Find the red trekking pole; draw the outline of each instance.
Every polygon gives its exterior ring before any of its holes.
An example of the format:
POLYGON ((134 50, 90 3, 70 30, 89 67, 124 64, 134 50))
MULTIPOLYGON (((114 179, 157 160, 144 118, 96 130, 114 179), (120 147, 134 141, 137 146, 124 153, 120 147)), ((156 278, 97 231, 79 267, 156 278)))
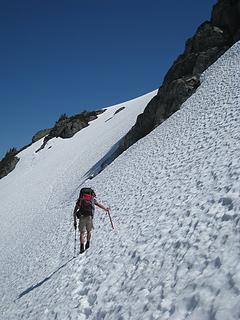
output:
POLYGON ((110 213, 110 209, 108 208, 107 212, 109 217, 110 222, 111 224, 113 230, 114 228, 114 227, 110 213))

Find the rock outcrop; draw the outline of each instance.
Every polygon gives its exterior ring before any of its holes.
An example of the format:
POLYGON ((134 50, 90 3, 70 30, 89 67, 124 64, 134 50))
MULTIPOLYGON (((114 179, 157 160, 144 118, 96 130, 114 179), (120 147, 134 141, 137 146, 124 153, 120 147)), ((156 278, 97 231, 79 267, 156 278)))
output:
POLYGON ((203 23, 197 30, 195 35, 187 41, 184 52, 179 56, 165 76, 163 83, 157 94, 149 103, 142 114, 138 116, 136 123, 127 134, 120 144, 118 149, 115 154, 115 158, 134 143, 146 135, 175 112, 180 109, 181 105, 195 92, 200 83, 199 81, 201 73, 209 67, 213 63, 232 45, 240 39, 240 0, 219 0, 214 6, 212 12, 211 20, 203 23))
POLYGON ((41 139, 50 133, 51 129, 45 129, 38 131, 32 138, 32 143, 33 143, 41 139))
POLYGON ((18 163, 19 159, 16 155, 19 152, 14 148, 8 151, 4 157, 0 162, 0 179, 6 176, 15 168, 17 163, 18 163))
MULTIPOLYGON (((37 132, 32 138, 32 143, 33 143, 45 137, 42 145, 36 152, 44 148, 47 142, 51 139, 55 137, 68 138, 72 137, 75 133, 79 131, 85 127, 89 125, 89 122, 97 118, 97 116, 105 111, 104 109, 100 110, 94 111, 89 112, 85 111, 81 113, 74 116, 68 117, 65 115, 61 116, 57 122, 56 122, 54 127, 50 129, 44 129, 37 132)), ((19 158, 15 156, 32 144, 29 144, 17 151, 15 148, 10 149, 3 158, 0 162, 0 179, 9 174, 13 170, 15 169, 17 162, 18 164, 19 158)))
POLYGON ((211 17, 211 21, 214 26, 217 26, 223 30, 227 34, 230 41, 230 45, 240 40, 240 1, 238 0, 218 0, 217 4, 215 4, 213 8, 211 17))
POLYGON ((55 126, 51 129, 50 129, 49 133, 44 139, 43 143, 40 148, 35 152, 37 152, 44 148, 48 141, 53 138, 58 137, 62 138, 64 139, 73 137, 77 132, 84 128, 88 126, 90 121, 97 119, 97 116, 105 111, 105 110, 101 109, 103 110, 91 111, 92 112, 85 111, 81 113, 74 116, 68 117, 65 115, 61 116, 59 120, 55 123, 55 126))
POLYGON ((115 111, 114 116, 118 113, 125 109, 125 107, 123 106, 121 107, 115 111))

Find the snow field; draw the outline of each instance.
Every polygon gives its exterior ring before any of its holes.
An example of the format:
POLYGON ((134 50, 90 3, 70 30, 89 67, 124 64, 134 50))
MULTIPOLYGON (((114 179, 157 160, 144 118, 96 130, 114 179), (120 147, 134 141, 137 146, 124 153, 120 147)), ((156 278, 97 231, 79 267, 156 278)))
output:
MULTIPOLYGON (((135 122, 138 114, 142 112, 149 100, 155 95, 156 91, 141 97, 109 108, 88 126, 76 134, 73 138, 65 140, 61 139, 53 139, 49 141, 45 148, 39 152, 35 153, 42 143, 42 139, 20 153, 20 160, 15 170, 0 181, 0 191, 1 205, 0 212, 2 231, 0 235, 0 261, 1 269, 0 280, 2 285, 0 292, 0 310, 4 315, 4 319, 18 319, 24 312, 26 318, 31 317, 22 310, 30 309, 32 319, 41 318, 38 307, 39 303, 32 303, 27 297, 28 292, 38 291, 40 287, 39 283, 44 287, 45 283, 44 279, 49 282, 54 278, 56 270, 66 262, 63 261, 65 250, 68 250, 68 244, 72 230, 72 212, 79 190, 80 184, 87 178, 83 177, 89 169, 99 161, 122 138, 135 122), (115 111, 124 105, 125 109, 115 115, 115 111), (53 273, 51 279, 46 279, 53 273), (27 294, 23 294, 26 290, 27 294)), ((49 305, 47 301, 39 304, 41 312, 49 305)))
MULTIPOLYGON (((9 247, 1 247, 7 266, 3 265, 5 274, 14 267, 18 274, 9 272, 9 280, 4 283, 5 294, 1 298, 5 319, 64 319, 78 320, 93 319, 126 320, 130 319, 211 320, 236 320, 240 318, 240 215, 239 177, 240 137, 240 90, 239 86, 240 70, 240 46, 238 42, 202 75, 202 83, 195 94, 183 104, 182 109, 126 151, 94 179, 85 182, 85 186, 93 186, 101 203, 111 206, 112 216, 116 229, 112 230, 107 216, 98 209, 94 219, 95 228, 90 249, 73 260, 74 244, 74 234, 70 217, 75 199, 87 172, 120 139, 107 136, 109 132, 95 128, 93 133, 103 138, 100 132, 105 133, 103 142, 96 146, 97 151, 107 139, 109 144, 96 154, 91 150, 87 150, 79 156, 77 146, 72 139, 63 143, 72 161, 66 159, 55 146, 45 151, 47 175, 42 180, 39 172, 37 178, 41 184, 49 174, 50 188, 40 194, 48 199, 45 206, 45 214, 41 216, 40 229, 34 242, 38 252, 28 242, 23 249, 16 252, 15 265, 10 269, 9 247), (40 251, 40 261, 34 265, 40 251), (32 255, 27 261, 25 253, 32 255)), ((27 175, 30 166, 23 164, 21 175, 27 175)), ((36 203, 31 209, 37 211, 39 200, 36 195, 36 203)), ((36 188, 35 181, 29 180, 29 187, 36 188)), ((30 161, 32 153, 26 154, 26 161, 30 161)), ((37 160, 36 167, 45 165, 37 160)), ((8 182, 12 186, 13 174, 8 182)), ((83 135, 79 132, 79 142, 83 135)), ((110 125, 113 119, 106 122, 110 125)))
POLYGON ((240 104, 239 86, 240 70, 239 64, 240 46, 236 45, 203 74, 201 88, 182 106, 182 110, 176 113, 153 132, 130 148, 92 182, 98 194, 104 193, 103 201, 110 202, 117 231, 109 233, 100 220, 95 223, 101 227, 95 231, 93 252, 81 263, 79 277, 87 273, 87 281, 90 281, 88 296, 95 293, 95 303, 88 318, 85 312, 86 319, 176 319, 227 320, 240 318, 240 222, 239 211, 240 207, 239 184, 240 167, 239 163, 240 151, 240 118, 239 114, 240 104))

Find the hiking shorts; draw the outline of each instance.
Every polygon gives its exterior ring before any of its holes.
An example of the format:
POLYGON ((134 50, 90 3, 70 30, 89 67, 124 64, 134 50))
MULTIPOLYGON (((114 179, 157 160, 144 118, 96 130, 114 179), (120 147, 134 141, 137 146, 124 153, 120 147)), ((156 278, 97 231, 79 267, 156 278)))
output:
POLYGON ((78 228, 79 228, 80 233, 86 232, 85 231, 85 230, 90 233, 93 228, 93 217, 91 216, 81 216, 79 220, 78 228))

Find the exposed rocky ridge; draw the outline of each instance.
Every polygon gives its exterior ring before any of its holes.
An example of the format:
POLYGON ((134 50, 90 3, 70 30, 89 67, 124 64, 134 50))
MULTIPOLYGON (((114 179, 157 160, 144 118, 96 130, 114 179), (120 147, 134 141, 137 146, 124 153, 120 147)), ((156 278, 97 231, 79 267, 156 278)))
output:
POLYGON ((232 44, 240 40, 240 1, 238 0, 218 0, 217 4, 215 4, 212 11, 211 20, 212 24, 219 27, 220 28, 227 34, 228 34, 229 39, 232 44))
MULTIPOLYGON (((219 0, 213 7, 210 21, 204 22, 197 30, 195 35, 186 42, 185 50, 177 59, 167 73, 164 79, 163 84, 159 89, 157 94, 147 105, 143 113, 138 116, 136 123, 121 141, 117 150, 105 163, 101 164, 103 168, 134 143, 146 135, 170 116, 179 109, 183 102, 187 100, 196 90, 199 85, 200 74, 213 63, 232 45, 240 39, 240 0, 219 0)), ((85 112, 72 117, 67 117, 57 122, 53 128, 39 131, 32 137, 32 143, 46 136, 43 144, 39 150, 43 148, 49 140, 55 137, 68 138, 72 137, 78 131, 87 126, 89 121, 96 119, 97 115, 103 112, 104 110, 85 112)), ((19 159, 15 156, 5 157, 0 162, 0 178, 6 175, 14 169, 19 159)))
POLYGON ((81 113, 74 116, 68 117, 65 115, 58 120, 55 124, 55 126, 51 129, 50 130, 47 136, 45 136, 43 143, 40 148, 35 152, 37 152, 44 148, 48 141, 53 138, 58 137, 60 137, 64 139, 69 138, 70 138, 79 131, 84 128, 88 126, 90 121, 97 119, 97 116, 105 111, 105 110, 101 109, 103 110, 91 111, 92 112, 85 111, 81 113))
POLYGON ((19 159, 16 155, 19 152, 14 148, 13 148, 9 150, 4 157, 0 162, 0 179, 7 175, 10 172, 15 168, 17 163, 18 163, 19 159))
POLYGON ((43 129, 39 131, 32 137, 32 143, 33 143, 41 139, 45 136, 49 134, 51 130, 52 129, 43 129))
MULTIPOLYGON (((68 138, 72 137, 75 133, 79 131, 83 128, 89 125, 89 122, 97 118, 97 116, 105 111, 103 108, 102 110, 92 111, 85 111, 81 113, 74 116, 68 117, 65 115, 61 116, 59 120, 56 122, 54 127, 49 129, 44 129, 37 132, 32 138, 32 143, 33 143, 45 137, 42 145, 37 151, 43 149, 47 142, 51 139, 55 137, 68 138)), ((17 151, 15 148, 9 150, 4 157, 0 162, 0 179, 8 175, 11 171, 15 169, 17 162, 18 164, 19 158, 15 156, 23 150, 32 144, 29 144, 17 151)))
POLYGON ((214 6, 212 11, 211 20, 203 23, 197 30, 195 35, 186 42, 184 53, 179 56, 165 76, 163 83, 157 94, 149 103, 142 114, 138 116, 136 123, 123 139, 113 158, 115 158, 130 146, 153 130, 157 126, 178 110, 182 104, 194 93, 199 85, 199 81, 201 73, 217 60, 230 46, 240 39, 240 0, 219 0, 214 6))

